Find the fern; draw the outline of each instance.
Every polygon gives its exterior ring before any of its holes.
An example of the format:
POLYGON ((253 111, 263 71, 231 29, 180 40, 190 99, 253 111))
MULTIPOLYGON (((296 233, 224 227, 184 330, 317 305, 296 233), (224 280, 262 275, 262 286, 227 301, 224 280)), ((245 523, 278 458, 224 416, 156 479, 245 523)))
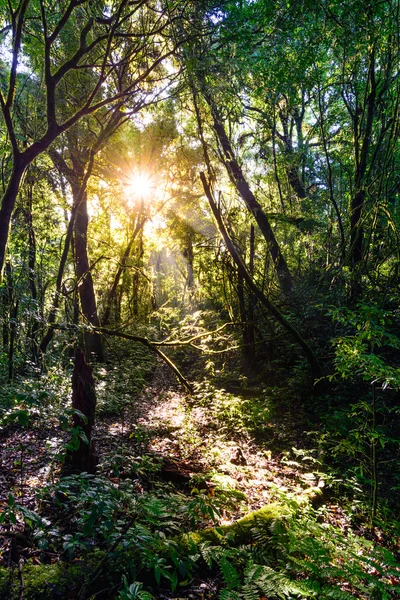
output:
POLYGON ((269 527, 266 527, 262 521, 256 521, 256 525, 251 529, 251 533, 253 538, 259 545, 264 546, 269 546, 271 539, 271 533, 269 527))
POLYGON ((241 585, 241 580, 238 572, 234 566, 228 561, 226 557, 223 557, 219 564, 226 584, 229 590, 233 589, 241 585))
POLYGON ((244 600, 259 600, 260 596, 259 592, 257 588, 258 587, 253 584, 249 583, 245 583, 243 586, 242 591, 242 596, 244 600))
POLYGON ((333 598, 339 600, 347 600, 354 597, 353 593, 341 589, 341 585, 345 583, 354 592, 365 597, 390 598, 392 593, 400 590, 400 586, 389 584, 390 578, 398 579, 400 572, 400 565, 389 551, 375 547, 372 543, 351 533, 345 534, 333 526, 317 522, 318 515, 311 508, 294 517, 289 518, 283 526, 274 527, 272 531, 274 538, 274 545, 279 548, 287 575, 297 578, 300 574, 304 579, 301 587, 317 594, 317 598, 333 598))
POLYGON ((316 600, 349 600, 355 597, 389 600, 400 593, 400 587, 397 583, 400 575, 400 565, 393 554, 350 532, 346 533, 324 521, 319 523, 322 514, 309 507, 297 506, 297 510, 289 513, 286 517, 267 525, 262 520, 256 521, 247 532, 249 543, 238 547, 234 536, 221 536, 221 541, 224 545, 213 546, 211 542, 204 542, 196 547, 198 556, 202 558, 209 568, 218 567, 223 577, 225 589, 221 591, 220 600, 258 600, 262 598, 288 600, 312 598, 316 600))
POLYGON ((264 595, 273 597, 286 598, 294 594, 300 595, 302 597, 309 597, 310 593, 299 585, 293 582, 283 573, 278 572, 266 565, 259 565, 250 563, 245 572, 245 586, 250 587, 256 586, 264 595))
POLYGON ((203 542, 199 547, 200 554, 204 561, 210 569, 212 567, 213 559, 214 556, 213 549, 211 546, 211 542, 203 542))
POLYGON ((220 593, 219 600, 242 600, 242 597, 238 592, 226 589, 223 589, 220 593))

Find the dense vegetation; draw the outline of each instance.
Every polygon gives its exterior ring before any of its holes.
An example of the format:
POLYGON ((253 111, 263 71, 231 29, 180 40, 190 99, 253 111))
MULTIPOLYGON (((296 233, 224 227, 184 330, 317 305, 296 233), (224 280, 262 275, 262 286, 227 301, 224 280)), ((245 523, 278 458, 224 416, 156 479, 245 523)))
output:
POLYGON ((399 1, 271 0, 4 0, 0 2, 0 100, 1 190, 0 225, 0 466, 0 597, 5 599, 86 598, 150 599, 155 598, 218 598, 226 600, 328 598, 389 600, 400 596, 399 526, 400 486, 400 322, 399 317, 400 211, 400 8, 399 1))

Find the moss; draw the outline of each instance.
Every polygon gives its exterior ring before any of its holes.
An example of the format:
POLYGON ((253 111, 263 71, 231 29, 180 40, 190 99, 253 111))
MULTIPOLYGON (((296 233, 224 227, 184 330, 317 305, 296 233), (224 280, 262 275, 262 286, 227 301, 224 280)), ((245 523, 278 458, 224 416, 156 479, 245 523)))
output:
MULTIPOLYGON (((49 565, 37 565, 27 562, 23 567, 23 577, 25 589, 24 596, 30 600, 43 600, 70 597, 69 594, 82 583, 84 574, 83 566, 78 564, 72 566, 66 563, 57 563, 49 565)), ((9 600, 20 599, 20 581, 17 569, 15 569, 11 572, 7 569, 1 569, 0 574, 0 598, 9 600)))
POLYGON ((256 524, 258 528, 263 527, 268 527, 272 521, 282 518, 289 514, 289 510, 285 505, 279 504, 270 504, 260 509, 252 512, 231 524, 218 527, 210 528, 200 531, 187 534, 180 539, 184 546, 198 545, 203 542, 208 541, 215 545, 245 543, 250 541, 252 537, 252 530, 256 524))
POLYGON ((0 567, 0 599, 12 598, 8 592, 7 596, 7 592, 10 588, 11 582, 10 580, 11 572, 10 570, 3 567, 0 567))
MULTIPOLYGON (((29 561, 23 565, 23 576, 25 589, 24 596, 30 600, 60 600, 66 598, 72 598, 78 595, 79 590, 86 578, 104 556, 104 552, 94 552, 87 556, 85 560, 73 564, 65 562, 60 562, 52 564, 33 564, 29 561)), ((20 600, 20 581, 17 568, 11 570, 0 566, 0 600, 20 600)))

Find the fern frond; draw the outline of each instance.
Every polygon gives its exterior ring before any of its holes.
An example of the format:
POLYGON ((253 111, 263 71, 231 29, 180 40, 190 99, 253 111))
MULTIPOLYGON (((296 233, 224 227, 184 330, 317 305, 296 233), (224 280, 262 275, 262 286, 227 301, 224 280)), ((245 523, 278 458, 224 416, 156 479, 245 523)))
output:
POLYGON ((229 590, 233 590, 236 587, 240 586, 241 580, 238 572, 234 566, 226 559, 228 558, 223 557, 219 564, 226 584, 229 590))
POLYGON ((262 546, 268 546, 271 541, 271 534, 269 528, 264 525, 263 523, 260 527, 257 523, 251 530, 252 537, 256 543, 262 546))
POLYGON ((306 589, 296 583, 291 581, 285 574, 276 571, 268 566, 249 563, 245 571, 245 586, 255 586, 267 597, 289 598, 292 594, 296 594, 304 598, 312 596, 306 589))
POLYGON ((203 559, 209 568, 213 567, 212 566, 214 555, 213 550, 211 546, 211 542, 206 541, 201 544, 200 543, 199 550, 201 555, 203 559))
POLYGON ((244 600, 259 600, 260 596, 260 594, 256 586, 250 583, 247 583, 243 586, 242 591, 242 595, 244 600))
POLYGON ((225 589, 220 592, 219 600, 242 600, 242 597, 238 592, 226 589, 225 589))

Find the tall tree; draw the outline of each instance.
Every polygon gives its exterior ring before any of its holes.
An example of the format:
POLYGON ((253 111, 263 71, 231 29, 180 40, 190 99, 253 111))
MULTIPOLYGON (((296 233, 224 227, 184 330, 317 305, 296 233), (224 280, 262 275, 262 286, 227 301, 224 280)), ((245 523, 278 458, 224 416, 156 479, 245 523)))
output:
POLYGON ((21 182, 27 166, 51 145, 58 136, 69 129, 83 117, 94 113, 103 107, 138 94, 153 72, 172 51, 166 30, 171 14, 167 9, 153 12, 153 1, 134 3, 124 0, 111 3, 102 1, 94 3, 84 0, 63 0, 56 3, 45 0, 19 0, 16 6, 12 2, 2 4, 0 10, 2 45, 9 48, 12 59, 10 69, 1 77, 0 105, 9 143, 11 161, 0 209, 0 273, 3 268, 11 217, 21 182), (36 87, 37 106, 35 118, 35 127, 31 128, 29 136, 22 136, 18 117, 20 92, 30 75, 26 75, 27 65, 33 69, 36 87), (153 17, 145 16, 148 9, 153 17))
MULTIPOLYGON (((67 161, 56 148, 49 149, 49 154, 60 173, 70 185, 73 201, 69 226, 67 235, 65 239, 63 258, 67 256, 72 237, 74 233, 74 257, 77 282, 82 313, 87 322, 96 327, 100 325, 92 275, 89 263, 87 240, 89 221, 87 203, 87 185, 92 172, 96 155, 104 146, 110 137, 130 115, 121 111, 121 106, 118 104, 105 114, 102 121, 98 116, 96 123, 98 131, 94 130, 94 124, 87 123, 86 130, 77 126, 66 133, 66 143, 67 161), (86 144, 91 143, 91 148, 86 144)), ((65 261, 61 260, 56 290, 50 317, 50 327, 41 344, 41 350, 44 352, 51 338, 52 332, 51 324, 55 317, 55 310, 59 305, 63 271, 65 266, 65 261)), ((103 361, 103 350, 101 337, 95 333, 86 332, 85 337, 85 347, 87 359, 94 355, 98 360, 103 361)))

